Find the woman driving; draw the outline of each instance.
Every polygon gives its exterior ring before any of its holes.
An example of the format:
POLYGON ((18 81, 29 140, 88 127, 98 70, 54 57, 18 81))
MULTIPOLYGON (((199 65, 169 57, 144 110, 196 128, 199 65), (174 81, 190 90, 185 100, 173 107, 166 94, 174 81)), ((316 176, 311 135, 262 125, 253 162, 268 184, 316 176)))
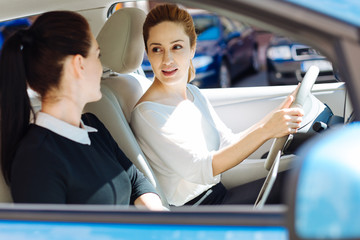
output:
POLYGON ((227 190, 221 183, 221 173, 239 164, 258 148, 267 140, 296 132, 302 119, 303 113, 302 109, 289 107, 294 98, 293 94, 288 96, 284 103, 260 121, 245 131, 235 134, 222 122, 207 99, 196 86, 189 84, 196 74, 192 62, 196 47, 196 34, 191 15, 185 10, 170 4, 156 6, 148 14, 143 27, 143 34, 147 54, 155 76, 152 84, 133 109, 131 120, 131 126, 143 151, 151 164, 169 203, 174 206, 206 204, 249 203, 254 203, 262 184, 263 180, 247 184, 235 190, 241 194, 233 194, 232 190, 227 190))

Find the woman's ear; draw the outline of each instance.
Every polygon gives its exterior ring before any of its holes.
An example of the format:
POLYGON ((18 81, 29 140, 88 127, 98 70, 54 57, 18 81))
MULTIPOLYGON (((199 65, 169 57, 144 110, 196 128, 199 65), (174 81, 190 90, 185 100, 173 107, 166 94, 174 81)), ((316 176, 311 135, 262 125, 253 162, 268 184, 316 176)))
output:
POLYGON ((76 78, 80 78, 82 76, 84 68, 84 59, 80 54, 76 54, 76 55, 71 56, 71 66, 73 70, 74 75, 76 78))
POLYGON ((191 49, 191 59, 193 59, 195 55, 196 49, 196 42, 193 47, 191 49))

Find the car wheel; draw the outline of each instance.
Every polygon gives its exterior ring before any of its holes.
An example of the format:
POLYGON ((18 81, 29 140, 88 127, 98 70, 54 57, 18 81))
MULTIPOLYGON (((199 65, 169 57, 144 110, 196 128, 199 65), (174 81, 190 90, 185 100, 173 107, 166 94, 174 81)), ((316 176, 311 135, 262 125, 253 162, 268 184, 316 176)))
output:
POLYGON ((223 60, 220 67, 219 80, 219 86, 222 88, 226 88, 231 86, 231 78, 228 65, 226 62, 226 61, 223 60))
POLYGON ((252 51, 251 61, 250 70, 251 72, 255 73, 259 72, 260 68, 259 58, 258 55, 258 51, 256 47, 254 47, 252 51))

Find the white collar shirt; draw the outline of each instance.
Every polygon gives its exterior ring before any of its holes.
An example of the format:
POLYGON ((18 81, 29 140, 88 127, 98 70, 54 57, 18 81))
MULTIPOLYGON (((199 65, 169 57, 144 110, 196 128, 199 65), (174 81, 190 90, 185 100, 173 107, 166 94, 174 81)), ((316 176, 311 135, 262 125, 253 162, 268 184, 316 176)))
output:
POLYGON ((43 112, 39 112, 37 113, 36 114, 36 119, 35 124, 51 131, 66 138, 81 144, 87 145, 91 145, 91 141, 89 137, 89 132, 97 132, 97 129, 94 128, 89 126, 85 125, 81 119, 80 126, 81 127, 76 127, 68 123, 43 112))

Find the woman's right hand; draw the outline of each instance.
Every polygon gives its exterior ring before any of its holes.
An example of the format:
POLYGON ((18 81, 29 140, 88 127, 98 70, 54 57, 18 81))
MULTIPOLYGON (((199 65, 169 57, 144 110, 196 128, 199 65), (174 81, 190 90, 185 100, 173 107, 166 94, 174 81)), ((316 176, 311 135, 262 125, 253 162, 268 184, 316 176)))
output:
POLYGON ((300 127, 300 124, 304 115, 303 109, 297 107, 291 108, 290 107, 295 98, 297 91, 299 87, 297 89, 285 99, 285 100, 278 108, 274 110, 265 117, 262 122, 262 128, 264 129, 265 133, 268 137, 268 139, 273 138, 277 138, 285 136, 291 134, 296 133, 298 128, 300 127))

